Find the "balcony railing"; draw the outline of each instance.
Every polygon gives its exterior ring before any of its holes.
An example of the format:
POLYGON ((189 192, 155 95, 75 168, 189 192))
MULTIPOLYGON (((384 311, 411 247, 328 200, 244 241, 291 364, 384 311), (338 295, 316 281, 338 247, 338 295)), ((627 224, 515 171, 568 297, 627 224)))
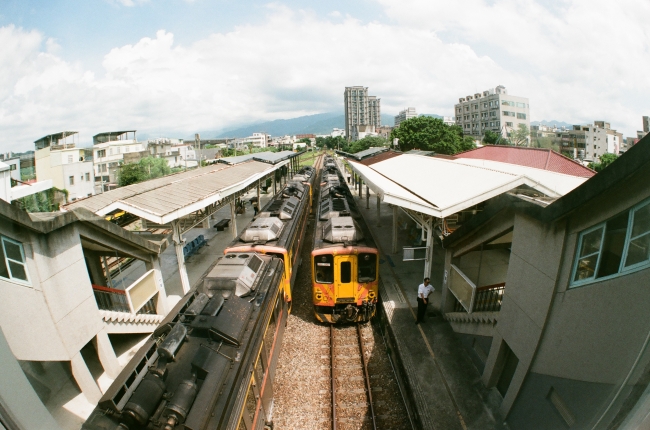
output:
POLYGON ((454 306, 454 312, 460 312, 464 311, 468 313, 477 312, 499 312, 505 289, 505 283, 494 284, 489 286, 477 287, 459 268, 452 264, 451 268, 449 288, 457 300, 454 306))
MULTIPOLYGON (((107 310, 117 312, 131 313, 131 309, 130 309, 125 291, 97 285, 92 285, 93 290, 98 307, 101 310, 107 310)), ((156 314, 156 308, 153 297, 137 310, 136 314, 156 314)))
POLYGON ((502 301, 505 289, 505 282, 493 285, 480 287, 476 289, 476 296, 474 302, 473 312, 496 312, 500 311, 502 301))

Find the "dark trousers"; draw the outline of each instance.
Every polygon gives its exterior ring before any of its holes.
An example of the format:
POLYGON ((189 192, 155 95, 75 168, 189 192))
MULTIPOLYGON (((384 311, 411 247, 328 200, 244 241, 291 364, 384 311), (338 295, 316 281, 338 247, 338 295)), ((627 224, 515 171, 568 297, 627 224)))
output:
POLYGON ((417 300, 418 305, 417 318, 416 322, 422 322, 426 313, 427 305, 428 304, 428 300, 427 298, 427 303, 424 302, 424 299, 418 297, 417 300))

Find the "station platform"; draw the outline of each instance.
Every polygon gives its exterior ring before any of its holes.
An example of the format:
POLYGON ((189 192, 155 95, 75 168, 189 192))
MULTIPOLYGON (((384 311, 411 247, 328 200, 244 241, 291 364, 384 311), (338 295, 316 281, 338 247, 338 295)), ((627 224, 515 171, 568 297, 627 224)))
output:
POLYGON ((358 207, 366 221, 380 250, 380 293, 383 304, 383 314, 381 319, 393 344, 394 351, 393 358, 402 374, 405 385, 404 390, 413 407, 411 414, 417 428, 426 429, 463 430, 508 429, 497 412, 501 399, 495 389, 489 390, 482 383, 481 376, 448 322, 439 313, 444 272, 444 251, 438 242, 434 247, 433 264, 430 279, 435 289, 431 296, 425 321, 416 326, 418 286, 423 282, 424 261, 402 261, 402 246, 407 246, 406 232, 402 231, 398 235, 398 253, 391 253, 393 214, 392 206, 382 203, 377 211, 376 197, 371 190, 368 209, 364 186, 364 197, 353 194, 358 207))
MULTIPOLYGON (((48 370, 49 380, 42 383, 32 377, 33 372, 29 372, 31 380, 46 407, 62 430, 78 430, 95 407, 81 392, 64 362, 51 362, 42 364, 48 370), (57 391, 37 390, 40 385, 57 387, 57 391)), ((195 286, 218 257, 223 256, 223 252, 233 239, 230 229, 219 231, 215 228, 194 228, 182 235, 189 242, 202 233, 208 244, 186 260, 186 267, 190 285, 195 286)), ((174 246, 168 246, 161 256, 161 269, 167 296, 168 305, 170 309, 182 298, 183 292, 174 246)), ((109 336, 120 365, 124 367, 147 339, 150 334, 113 334, 109 336)), ((103 370, 93 346, 89 343, 82 351, 85 362, 103 393, 114 381, 103 370)), ((117 289, 125 285, 129 285, 145 273, 146 269, 143 262, 139 261, 119 270, 112 280, 117 289)), ((241 198, 246 202, 246 212, 236 216, 237 229, 240 233, 253 217, 254 212, 248 200, 257 194, 254 190, 241 198)), ((224 218, 231 218, 230 206, 226 206, 216 213, 212 225, 224 218)), ((263 206, 271 198, 271 194, 262 194, 260 199, 263 206)))

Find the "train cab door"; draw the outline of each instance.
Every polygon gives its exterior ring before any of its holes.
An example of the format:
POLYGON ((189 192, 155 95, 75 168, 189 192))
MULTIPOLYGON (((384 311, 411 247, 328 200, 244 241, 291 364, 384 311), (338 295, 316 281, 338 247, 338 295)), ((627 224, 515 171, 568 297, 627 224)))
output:
POLYGON ((349 255, 338 255, 334 257, 335 269, 335 291, 337 300, 346 299, 355 299, 354 290, 353 273, 355 273, 355 256, 349 255))

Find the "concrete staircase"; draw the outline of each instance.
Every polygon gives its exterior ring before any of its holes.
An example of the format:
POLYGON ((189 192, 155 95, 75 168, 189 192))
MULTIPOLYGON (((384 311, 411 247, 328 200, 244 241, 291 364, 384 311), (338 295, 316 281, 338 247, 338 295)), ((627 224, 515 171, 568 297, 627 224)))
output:
POLYGON ((150 314, 132 314, 128 312, 122 312, 106 310, 100 310, 107 333, 112 334, 141 333, 152 333, 164 318, 164 315, 150 314))
POLYGON ((494 328, 498 322, 499 312, 476 312, 472 313, 462 312, 452 312, 444 314, 444 318, 449 322, 453 330, 458 333, 467 334, 487 336, 492 336, 493 334, 494 328))

